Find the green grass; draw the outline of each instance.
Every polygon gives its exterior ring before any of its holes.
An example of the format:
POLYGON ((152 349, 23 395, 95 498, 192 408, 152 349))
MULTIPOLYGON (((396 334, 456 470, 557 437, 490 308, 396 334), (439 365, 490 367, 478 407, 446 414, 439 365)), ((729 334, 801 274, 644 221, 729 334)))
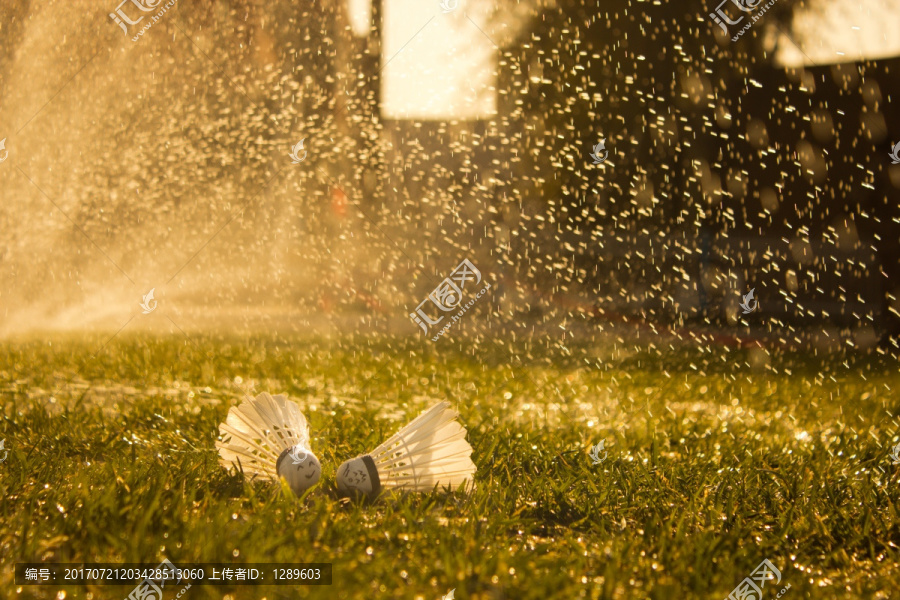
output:
POLYGON ((0 467, 0 598, 66 598, 122 599, 132 587, 23 587, 18 592, 11 576, 14 562, 175 562, 333 562, 335 584, 330 587, 192 587, 183 598, 439 598, 453 588, 460 599, 629 598, 724 598, 765 557, 783 572, 781 584, 765 586, 763 599, 772 599, 789 582, 784 598, 886 598, 900 588, 897 467, 887 457, 898 430, 900 376, 896 359, 778 355, 714 348, 634 351, 626 358, 599 361, 596 348, 517 352, 485 342, 457 353, 442 345, 376 340, 193 339, 122 336, 91 358, 104 339, 23 340, 0 344, 0 435, 11 453, 0 467), (370 449, 439 397, 452 400, 468 428, 478 474, 473 494, 423 494, 386 498, 372 505, 344 503, 336 495, 333 470, 344 460, 370 449), (324 468, 323 481, 302 501, 275 485, 248 484, 219 467, 214 449, 218 423, 246 391, 286 392, 301 404, 311 424, 314 448, 324 468), (595 467, 588 457, 589 447, 605 438, 609 458, 595 467))

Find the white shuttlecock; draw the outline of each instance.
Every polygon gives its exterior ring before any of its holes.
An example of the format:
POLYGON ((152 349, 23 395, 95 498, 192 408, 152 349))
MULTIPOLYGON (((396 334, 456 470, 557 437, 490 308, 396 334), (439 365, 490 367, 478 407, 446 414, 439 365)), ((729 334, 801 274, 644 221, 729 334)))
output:
POLYGON ((461 484, 471 485, 476 468, 471 459, 472 448, 465 438, 467 430, 455 420, 459 414, 446 402, 440 402, 420 415, 373 451, 345 462, 337 470, 337 482, 339 491, 346 496, 364 495, 373 500, 384 490, 432 491, 436 487, 456 488, 461 484))
POLYGON ((220 440, 216 444, 220 457, 220 463, 226 468, 239 467, 248 478, 256 477, 273 480, 283 476, 296 495, 300 496, 318 482, 321 472, 320 462, 310 449, 308 423, 299 406, 282 395, 273 396, 263 392, 254 399, 250 398, 230 409, 226 421, 219 426, 220 440))

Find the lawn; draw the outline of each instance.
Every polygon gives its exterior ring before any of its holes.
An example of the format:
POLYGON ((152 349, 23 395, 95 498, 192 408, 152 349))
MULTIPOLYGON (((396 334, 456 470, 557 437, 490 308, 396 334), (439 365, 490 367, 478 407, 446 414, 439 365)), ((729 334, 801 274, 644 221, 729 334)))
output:
POLYGON ((781 571, 781 581, 764 586, 762 599, 773 599, 790 583, 782 598, 887 598, 900 587, 897 471, 888 453, 897 442, 900 378, 895 357, 807 354, 718 347, 646 347, 615 353, 589 346, 546 350, 487 342, 434 344, 390 339, 174 338, 122 334, 97 353, 106 337, 22 339, 0 343, 0 436, 10 454, 0 466, 0 598, 125 598, 134 586, 15 586, 12 567, 15 562, 237 562, 331 562, 335 581, 331 587, 191 587, 184 599, 415 598, 438 600, 452 589, 460 599, 629 598, 725 598, 765 558, 781 571), (405 495, 367 504, 342 501, 335 492, 334 470, 341 461, 371 449, 438 398, 452 401, 468 431, 478 469, 474 493, 405 495), (246 393, 287 393, 300 404, 310 422, 314 449, 323 464, 323 480, 302 500, 275 484, 247 483, 219 466, 214 448, 218 422, 246 393), (588 451, 605 439, 605 460, 594 465, 588 451))

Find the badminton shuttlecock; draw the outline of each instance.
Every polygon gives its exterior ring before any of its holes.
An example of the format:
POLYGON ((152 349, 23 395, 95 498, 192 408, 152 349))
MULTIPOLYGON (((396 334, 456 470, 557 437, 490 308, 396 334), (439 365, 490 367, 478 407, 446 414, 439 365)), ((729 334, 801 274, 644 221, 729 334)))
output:
POLYGON ((471 459, 472 448, 465 438, 467 430, 455 420, 458 414, 447 402, 441 402, 426 411, 370 453, 359 456, 343 463, 337 470, 337 482, 339 491, 346 496, 366 495, 371 501, 385 490, 431 491, 438 487, 456 488, 461 484, 471 485, 476 468, 471 459))
POLYGON ((234 466, 242 470, 245 476, 274 480, 282 476, 296 495, 300 496, 318 482, 321 472, 320 462, 310 449, 308 423, 297 404, 280 395, 273 396, 263 392, 254 399, 247 399, 238 406, 230 408, 226 421, 219 426, 220 440, 216 444, 220 457, 220 463, 227 468, 234 466))

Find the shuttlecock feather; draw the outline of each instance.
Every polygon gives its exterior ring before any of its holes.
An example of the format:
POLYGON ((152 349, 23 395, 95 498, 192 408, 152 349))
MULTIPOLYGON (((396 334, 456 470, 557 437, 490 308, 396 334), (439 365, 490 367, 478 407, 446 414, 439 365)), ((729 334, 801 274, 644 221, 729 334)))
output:
POLYGON ((438 487, 456 488, 462 484, 471 485, 476 468, 471 459, 472 449, 466 439, 467 430, 456 420, 458 413, 450 407, 449 402, 441 402, 423 413, 371 452, 345 462, 338 468, 337 479, 339 491, 346 496, 364 495, 374 500, 382 491, 391 490, 431 491, 438 487))
POLYGON ((249 399, 230 409, 226 421, 219 426, 220 439, 216 444, 220 457, 220 462, 225 468, 238 467, 247 477, 274 480, 283 477, 298 497, 318 482, 321 472, 320 462, 310 449, 308 423, 299 406, 282 395, 272 396, 266 392, 249 399))

